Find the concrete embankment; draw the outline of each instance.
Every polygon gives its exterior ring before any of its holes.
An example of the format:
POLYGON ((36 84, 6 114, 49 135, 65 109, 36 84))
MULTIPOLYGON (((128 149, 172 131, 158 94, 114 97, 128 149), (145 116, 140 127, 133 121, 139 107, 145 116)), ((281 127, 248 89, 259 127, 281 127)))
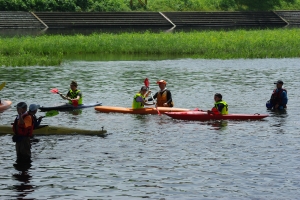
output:
POLYGON ((186 28, 232 28, 249 27, 253 28, 258 27, 283 27, 289 25, 300 25, 300 11, 286 11, 252 12, 33 12, 12 12, 2 11, 0 14, 0 29, 52 29, 101 28, 159 28, 163 29, 186 28))

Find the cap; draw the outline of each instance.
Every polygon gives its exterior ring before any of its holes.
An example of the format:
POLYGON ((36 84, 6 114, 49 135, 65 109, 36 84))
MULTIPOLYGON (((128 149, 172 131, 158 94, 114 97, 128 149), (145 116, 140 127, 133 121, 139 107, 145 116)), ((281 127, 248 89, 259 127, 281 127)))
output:
POLYGON ((36 104, 31 104, 29 107, 29 111, 34 111, 38 109, 39 107, 40 109, 40 105, 36 104))
POLYGON ((276 81, 278 82, 274 82, 274 84, 283 84, 283 81, 281 80, 276 81))
POLYGON ((27 104, 24 102, 20 102, 15 106, 18 108, 27 108, 27 104))
POLYGON ((147 91, 149 89, 145 86, 142 86, 141 89, 141 91, 147 91))
POLYGON ((77 82, 75 81, 71 81, 70 85, 72 85, 76 87, 78 86, 77 82))
POLYGON ((164 80, 161 80, 157 81, 157 84, 164 83, 162 84, 166 84, 168 83, 164 80))

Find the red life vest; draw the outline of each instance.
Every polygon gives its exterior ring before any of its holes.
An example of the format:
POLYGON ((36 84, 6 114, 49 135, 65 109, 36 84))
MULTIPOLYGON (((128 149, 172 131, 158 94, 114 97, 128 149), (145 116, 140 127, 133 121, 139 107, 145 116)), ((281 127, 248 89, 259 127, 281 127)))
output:
POLYGON ((24 120, 26 117, 30 117, 32 121, 32 125, 31 126, 25 127, 24 125, 20 125, 18 124, 19 120, 16 116, 16 118, 13 124, 13 128, 12 126, 13 131, 16 135, 23 136, 32 137, 33 135, 32 136, 34 125, 33 117, 27 113, 26 113, 21 116, 24 120))
POLYGON ((282 88, 280 90, 279 88, 277 92, 276 90, 278 89, 274 89, 272 94, 271 97, 271 101, 272 105, 276 105, 277 104, 281 105, 282 103, 281 95, 284 90, 287 94, 287 90, 282 88))

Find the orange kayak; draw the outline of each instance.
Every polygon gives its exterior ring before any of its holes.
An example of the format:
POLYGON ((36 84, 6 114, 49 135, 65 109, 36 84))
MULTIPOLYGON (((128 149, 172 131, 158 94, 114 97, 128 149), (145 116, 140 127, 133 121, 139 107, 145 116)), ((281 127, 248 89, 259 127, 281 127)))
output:
MULTIPOLYGON (((136 114, 158 114, 158 113, 155 107, 151 107, 136 109, 122 107, 104 106, 97 106, 96 105, 95 110, 106 113, 114 112, 115 113, 119 113, 136 114)), ((158 107, 159 112, 162 114, 166 112, 178 112, 191 111, 188 109, 180 108, 168 107, 158 107)))
POLYGON ((7 100, 8 101, 2 100, 1 99, 0 110, 1 111, 2 111, 9 108, 11 106, 12 102, 7 100))

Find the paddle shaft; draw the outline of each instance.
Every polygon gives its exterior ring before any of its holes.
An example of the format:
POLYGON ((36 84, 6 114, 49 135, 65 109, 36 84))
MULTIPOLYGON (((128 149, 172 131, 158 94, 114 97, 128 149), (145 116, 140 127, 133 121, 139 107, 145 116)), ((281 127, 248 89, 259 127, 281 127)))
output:
MULTIPOLYGON (((158 113, 158 115, 161 115, 157 106, 156 102, 153 97, 152 92, 151 95, 153 101, 155 105, 155 107, 158 113)), ((149 85, 150 84, 148 79, 147 77, 144 81, 144 85, 150 90, 149 85)))
POLYGON ((155 105, 155 107, 158 113, 158 115, 162 115, 161 114, 157 106, 156 102, 153 97, 152 92, 151 93, 151 97, 155 105))

